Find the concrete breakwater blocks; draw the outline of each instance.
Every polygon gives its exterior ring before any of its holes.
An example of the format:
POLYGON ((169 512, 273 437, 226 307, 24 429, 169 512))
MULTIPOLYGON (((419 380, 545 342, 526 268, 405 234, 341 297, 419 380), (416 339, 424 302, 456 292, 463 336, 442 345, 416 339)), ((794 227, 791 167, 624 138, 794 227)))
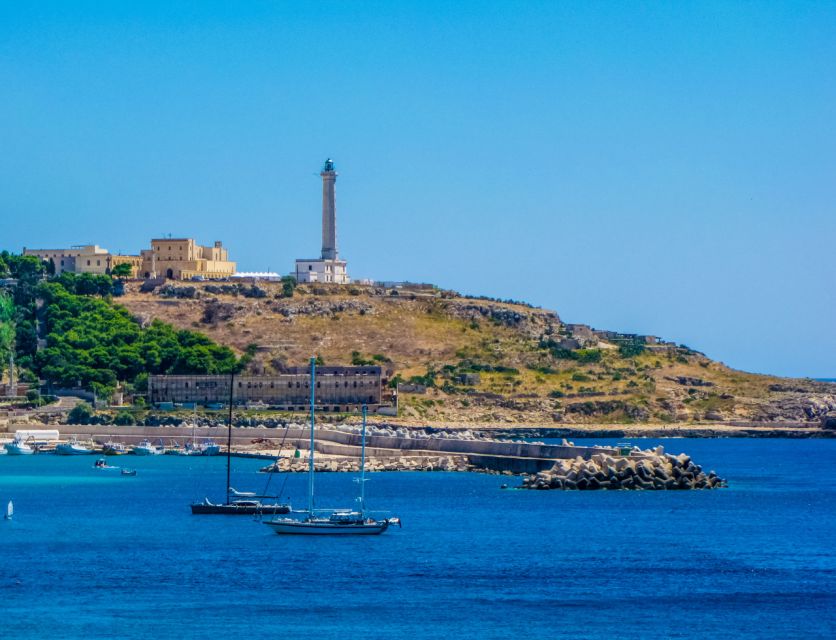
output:
MULTIPOLYGON (((369 457, 366 462, 366 470, 370 472, 394 471, 468 471, 473 469, 465 456, 400 456, 402 457, 384 458, 369 457)), ((343 458, 315 460, 314 464, 316 472, 360 472, 360 465, 358 460, 343 458)), ((261 472, 308 472, 308 459, 300 458, 282 458, 277 462, 262 468, 261 472)))
POLYGON ((724 487, 728 484, 712 471, 706 473, 684 453, 677 456, 666 454, 660 445, 655 449, 641 450, 635 446, 627 456, 613 456, 606 453, 597 453, 586 459, 581 457, 557 460, 550 469, 524 476, 522 488, 540 490, 556 489, 569 490, 668 490, 711 489, 724 487))

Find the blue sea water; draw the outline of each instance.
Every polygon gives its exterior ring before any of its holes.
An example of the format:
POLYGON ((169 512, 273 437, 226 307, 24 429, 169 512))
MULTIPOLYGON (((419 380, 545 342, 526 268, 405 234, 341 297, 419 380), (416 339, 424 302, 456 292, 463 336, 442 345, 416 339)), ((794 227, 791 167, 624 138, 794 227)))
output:
MULTIPOLYGON (((478 474, 432 473, 377 473, 368 484, 369 506, 391 509, 405 524, 381 536, 345 539, 278 536, 250 517, 191 516, 187 504, 208 495, 219 499, 225 479, 224 458, 126 457, 109 460, 138 469, 136 478, 91 469, 92 457, 0 456, 0 504, 14 498, 16 518, 0 525, 0 638, 180 637, 433 638, 836 638, 836 440, 677 440, 662 441, 670 452, 688 451, 698 463, 730 480, 727 490, 687 492, 536 492, 499 490, 507 478, 478 474)), ((348 474, 317 474, 321 506, 348 506, 357 488, 348 474)), ((257 460, 235 460, 233 487, 260 490, 266 479, 257 460)), ((284 490, 302 507, 306 478, 293 474, 284 490)))

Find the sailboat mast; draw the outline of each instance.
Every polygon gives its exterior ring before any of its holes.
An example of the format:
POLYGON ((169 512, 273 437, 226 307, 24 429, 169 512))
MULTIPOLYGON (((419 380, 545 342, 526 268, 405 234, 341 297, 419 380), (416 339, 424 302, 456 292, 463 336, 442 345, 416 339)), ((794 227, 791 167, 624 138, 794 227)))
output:
POLYGON ((313 517, 314 509, 314 429, 315 420, 314 416, 315 400, 315 374, 316 360, 312 357, 310 360, 310 439, 309 464, 308 509, 310 517, 313 517))
POLYGON ((360 505, 361 515, 365 516, 365 459, 366 437, 366 427, 367 405, 362 405, 362 425, 361 448, 361 461, 360 465, 361 469, 360 488, 360 505))
POLYGON ((227 460, 227 470, 226 493, 226 505, 230 504, 230 489, 231 479, 230 475, 231 469, 231 438, 232 432, 233 410, 234 375, 234 371, 230 375, 229 411, 228 418, 227 460))

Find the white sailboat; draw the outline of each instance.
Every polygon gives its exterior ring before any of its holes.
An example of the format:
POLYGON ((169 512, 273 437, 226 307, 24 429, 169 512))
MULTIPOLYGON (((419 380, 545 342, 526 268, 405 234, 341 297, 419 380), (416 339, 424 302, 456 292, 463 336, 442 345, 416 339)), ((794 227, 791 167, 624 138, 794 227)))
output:
POLYGON ((315 445, 314 438, 315 418, 314 414, 315 400, 315 359, 311 358, 310 403, 310 439, 307 517, 301 520, 287 517, 264 521, 277 534, 300 535, 377 535, 386 531, 391 524, 401 524, 398 518, 375 519, 368 516, 365 507, 365 494, 364 490, 365 474, 366 407, 363 405, 363 426, 361 446, 361 466, 359 510, 347 509, 339 509, 319 511, 322 515, 318 515, 314 503, 314 476, 315 472, 314 461, 315 445))
POLYGON ((14 511, 14 508, 12 500, 9 500, 9 501, 6 508, 6 512, 3 519, 10 520, 13 518, 14 511))

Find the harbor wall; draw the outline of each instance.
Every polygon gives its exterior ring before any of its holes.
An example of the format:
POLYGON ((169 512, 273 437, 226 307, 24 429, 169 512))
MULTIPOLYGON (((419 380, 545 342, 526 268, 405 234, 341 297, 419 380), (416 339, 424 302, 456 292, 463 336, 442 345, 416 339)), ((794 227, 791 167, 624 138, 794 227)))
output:
MULTIPOLYGON (((448 438, 416 438, 369 435, 366 440, 367 455, 391 456, 393 451, 400 451, 407 455, 414 452, 425 454, 457 454, 469 456, 473 464, 500 470, 513 470, 516 463, 496 461, 492 458, 504 458, 546 460, 581 458, 587 459, 596 452, 616 453, 615 449, 486 440, 464 440, 448 438)), ((193 430, 189 427, 164 427, 93 425, 69 425, 62 430, 62 437, 74 436, 87 437, 103 442, 111 439, 133 445, 144 439, 164 442, 173 440, 188 441, 194 436, 197 440, 212 438, 222 445, 226 442, 227 431, 226 427, 198 427, 193 430)), ((284 447, 307 449, 310 436, 309 428, 290 427, 285 435, 285 429, 247 428, 233 428, 233 445, 251 444, 255 440, 265 440, 269 444, 277 446, 284 440, 284 447)), ((334 455, 358 456, 361 448, 361 435, 328 429, 317 429, 315 447, 318 452, 334 455)), ((527 469, 539 470, 540 462, 528 464, 527 469)))

